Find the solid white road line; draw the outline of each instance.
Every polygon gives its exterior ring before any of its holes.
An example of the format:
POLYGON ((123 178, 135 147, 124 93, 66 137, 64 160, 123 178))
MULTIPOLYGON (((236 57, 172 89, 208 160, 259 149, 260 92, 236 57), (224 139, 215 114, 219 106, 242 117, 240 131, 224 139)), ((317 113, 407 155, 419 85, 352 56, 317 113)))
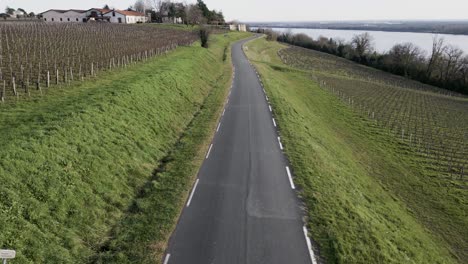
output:
POLYGON ((221 125, 221 121, 218 125, 217 130, 216 128, 216 132, 220 132, 219 131, 221 125))
POLYGON ((276 123, 274 118, 272 118, 272 120, 275 128, 276 127, 277 127, 276 123))
POLYGON ((207 160, 209 156, 212 148, 213 146, 213 144, 211 144, 206 156, 206 158, 207 160))
POLYGON ((304 234, 306 241, 307 245, 312 264, 317 264, 317 262, 313 251, 312 246, 310 239, 308 235, 308 231, 306 227, 304 225, 303 227, 304 234))
POLYGON ((270 104, 269 107, 269 111, 272 112, 272 108, 270 104))
POLYGON ((165 260, 164 259, 164 264, 168 264, 170 258, 170 254, 167 254, 165 260))
POLYGON ((224 108, 222 115, 223 117, 225 113, 225 109, 224 108))
POLYGON ((189 199, 186 206, 189 207, 192 199, 196 190, 197 186, 199 182, 199 179, 197 179, 197 180, 190 195, 189 199))
POLYGON ((286 170, 290 183, 292 189, 295 189, 295 185, 292 178, 290 170, 288 166, 286 166, 286 170))
POLYGON ((278 137, 278 142, 281 150, 283 150, 283 146, 281 142, 280 137, 278 137))

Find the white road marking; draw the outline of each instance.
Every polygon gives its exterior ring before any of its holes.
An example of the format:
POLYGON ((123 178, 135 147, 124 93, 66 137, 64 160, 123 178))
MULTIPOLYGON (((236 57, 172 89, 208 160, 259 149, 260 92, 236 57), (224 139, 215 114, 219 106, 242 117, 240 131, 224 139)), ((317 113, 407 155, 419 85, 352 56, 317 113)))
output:
POLYGON ((212 148, 213 146, 213 144, 211 144, 206 156, 206 158, 207 160, 209 156, 212 148))
POLYGON ((306 241, 307 245, 312 264, 317 264, 317 262, 313 251, 312 246, 310 239, 308 235, 308 231, 306 227, 304 225, 303 227, 304 234, 306 241))
POLYGON ((276 123, 274 118, 272 118, 272 120, 275 128, 276 127, 277 127, 276 123))
POLYGON ((224 108, 222 115, 223 117, 225 113, 225 109, 224 108))
POLYGON ((170 258, 170 254, 167 254, 165 260, 164 259, 164 264, 168 264, 170 258))
POLYGON ((265 88, 264 90, 263 88, 263 92, 266 94, 265 88))
POLYGON ((283 150, 283 146, 281 142, 280 137, 278 137, 278 142, 281 150, 283 150))
POLYGON ((290 170, 288 166, 286 166, 286 170, 290 183, 291 187, 294 191, 295 188, 295 185, 292 178, 290 170))
POLYGON ((221 125, 221 121, 218 125, 217 130, 216 128, 216 132, 220 132, 219 131, 221 125))
POLYGON ((272 108, 270 104, 269 107, 269 111, 272 112, 272 108))
POLYGON ((230 103, 229 102, 229 99, 228 97, 226 104, 230 103))
POLYGON ((266 96, 266 100, 269 101, 268 96, 266 96))
POLYGON ((187 203, 187 207, 189 207, 195 192, 198 184, 199 183, 199 179, 198 178, 193 188, 188 201, 187 203))

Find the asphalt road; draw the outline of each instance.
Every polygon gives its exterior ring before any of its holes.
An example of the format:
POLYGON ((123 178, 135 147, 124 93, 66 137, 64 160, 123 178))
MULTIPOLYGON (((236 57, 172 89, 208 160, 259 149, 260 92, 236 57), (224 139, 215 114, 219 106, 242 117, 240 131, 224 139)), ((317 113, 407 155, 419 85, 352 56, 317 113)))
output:
POLYGON ((245 40, 233 44, 232 55, 235 72, 234 82, 221 120, 206 159, 201 168, 196 182, 172 237, 164 260, 164 264, 250 264, 258 264, 263 263, 276 264, 312 263, 311 255, 303 226, 302 215, 292 180, 288 174, 287 165, 278 136, 268 101, 254 68, 250 65, 242 50, 245 40))

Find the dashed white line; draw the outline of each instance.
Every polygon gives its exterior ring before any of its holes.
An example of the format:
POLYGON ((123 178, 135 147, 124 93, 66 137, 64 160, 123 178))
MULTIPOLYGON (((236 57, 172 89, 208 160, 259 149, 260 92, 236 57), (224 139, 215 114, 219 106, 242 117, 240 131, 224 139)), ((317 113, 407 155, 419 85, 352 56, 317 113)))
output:
POLYGON ((216 132, 220 132, 219 131, 221 125, 221 122, 220 122, 217 127, 216 132))
POLYGON ((274 118, 272 118, 272 120, 275 128, 276 126, 277 128, 277 125, 274 118))
POLYGON ((229 99, 228 97, 226 104, 230 103, 229 102, 229 99))
POLYGON ((286 170, 290 183, 291 187, 294 191, 295 188, 295 185, 292 178, 290 170, 288 166, 286 166, 286 170))
POLYGON ((278 142, 281 150, 283 150, 283 146, 281 142, 280 137, 278 137, 278 142))
POLYGON ((223 117, 225 113, 225 109, 224 108, 222 115, 223 117))
POLYGON ((272 112, 272 108, 270 104, 269 107, 269 111, 272 112))
POLYGON ((167 254, 165 260, 164 259, 164 264, 168 264, 170 258, 170 254, 167 254))
POLYGON ((269 101, 268 96, 266 96, 266 100, 269 101))
POLYGON ((188 201, 186 206, 189 207, 195 192, 198 184, 199 183, 199 179, 198 178, 193 188, 188 201))
POLYGON ((306 241, 307 245, 312 264, 317 264, 317 262, 313 251, 312 246, 310 239, 308 235, 308 231, 306 227, 304 225, 303 227, 304 234, 306 241))
POLYGON ((206 158, 207 160, 209 156, 212 148, 213 146, 213 144, 211 144, 206 156, 206 158))

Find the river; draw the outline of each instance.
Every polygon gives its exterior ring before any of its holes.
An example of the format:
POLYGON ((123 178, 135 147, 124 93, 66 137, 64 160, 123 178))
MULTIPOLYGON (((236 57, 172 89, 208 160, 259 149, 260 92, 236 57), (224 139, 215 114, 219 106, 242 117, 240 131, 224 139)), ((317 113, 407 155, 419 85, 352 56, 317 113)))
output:
MULTIPOLYGON (((375 50, 381 53, 387 52, 396 44, 401 43, 410 42, 418 46, 426 52, 426 56, 430 54, 432 48, 433 38, 436 34, 426 33, 396 32, 370 31, 348 30, 311 29, 299 28, 273 28, 274 31, 284 32, 289 30, 293 33, 304 33, 316 40, 320 35, 329 38, 339 38, 349 42, 354 37, 352 36, 368 32, 373 38, 373 42, 375 50)), ((468 55, 468 36, 464 35, 459 35, 437 34, 438 37, 444 38, 445 44, 449 44, 457 47, 461 49, 468 55)))

